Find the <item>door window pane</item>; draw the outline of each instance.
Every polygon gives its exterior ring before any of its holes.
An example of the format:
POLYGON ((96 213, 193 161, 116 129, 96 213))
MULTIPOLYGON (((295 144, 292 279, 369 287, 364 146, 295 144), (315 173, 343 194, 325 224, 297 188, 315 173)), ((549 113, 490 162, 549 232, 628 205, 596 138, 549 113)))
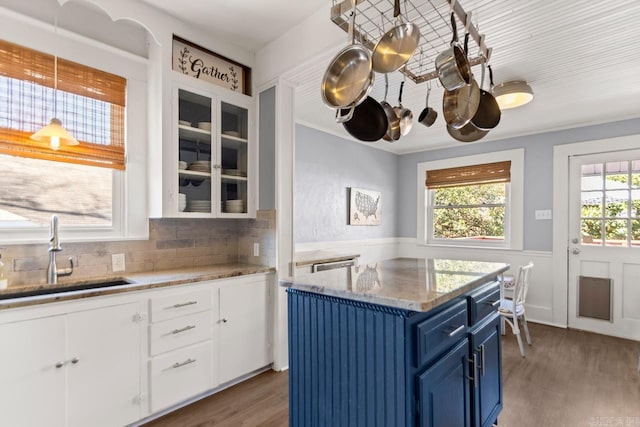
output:
POLYGON ((583 191, 588 190, 596 190, 603 189, 602 164, 592 164, 590 165, 583 165, 581 168, 581 187, 583 191))
POLYGON ((640 220, 632 220, 631 223, 631 246, 637 247, 640 246, 640 220))
POLYGON ((581 220, 581 228, 582 244, 587 245, 601 245, 602 239, 602 220, 586 219, 581 220))
POLYGON ((627 227, 627 221, 623 220, 606 220, 605 223, 605 246, 627 246, 627 236, 628 232, 627 227))
POLYGON ((617 190, 613 191, 606 191, 606 198, 605 217, 613 217, 624 218, 628 217, 628 208, 629 190, 617 190))
POLYGON ((581 195, 582 200, 581 213, 581 217, 592 218, 601 218, 603 214, 603 191, 583 191, 581 195))
POLYGON ((610 162, 606 164, 606 170, 605 185, 607 189, 613 189, 628 188, 628 161, 620 161, 618 162, 610 162))

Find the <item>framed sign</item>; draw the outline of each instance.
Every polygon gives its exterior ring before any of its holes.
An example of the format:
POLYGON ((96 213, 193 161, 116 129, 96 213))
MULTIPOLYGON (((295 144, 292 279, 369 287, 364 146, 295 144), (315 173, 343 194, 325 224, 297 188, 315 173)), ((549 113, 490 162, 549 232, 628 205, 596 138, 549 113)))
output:
POLYGON ((247 95, 251 95, 250 87, 250 68, 217 54, 174 35, 172 45, 172 69, 183 74, 221 86, 233 91, 242 93, 247 95))
POLYGON ((377 191, 368 190, 356 188, 350 188, 349 225, 380 225, 381 221, 381 193, 377 191))

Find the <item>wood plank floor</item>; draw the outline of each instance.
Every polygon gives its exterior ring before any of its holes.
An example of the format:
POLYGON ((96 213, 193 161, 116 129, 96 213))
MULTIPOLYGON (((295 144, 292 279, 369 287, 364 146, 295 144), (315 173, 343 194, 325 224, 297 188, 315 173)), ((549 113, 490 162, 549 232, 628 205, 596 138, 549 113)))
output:
MULTIPOLYGON (((499 427, 592 427, 599 426, 640 427, 640 375, 637 371, 639 346, 637 342, 583 332, 530 324, 533 347, 527 347, 527 358, 521 359, 515 337, 509 333, 503 338, 504 408, 499 419, 499 427)), ((268 372, 149 423, 145 427, 263 426, 267 427, 288 426, 288 373, 268 372)))

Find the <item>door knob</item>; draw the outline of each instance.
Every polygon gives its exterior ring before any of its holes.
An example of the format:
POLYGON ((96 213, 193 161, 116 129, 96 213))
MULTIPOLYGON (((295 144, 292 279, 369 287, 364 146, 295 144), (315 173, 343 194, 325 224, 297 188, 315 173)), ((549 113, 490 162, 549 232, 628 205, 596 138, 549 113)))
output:
POLYGON ((581 252, 580 249, 576 248, 575 248, 571 250, 572 254, 576 255, 580 253, 581 252))
POLYGON ((579 239, 577 238, 573 238, 571 241, 572 243, 577 244, 579 243, 579 239))

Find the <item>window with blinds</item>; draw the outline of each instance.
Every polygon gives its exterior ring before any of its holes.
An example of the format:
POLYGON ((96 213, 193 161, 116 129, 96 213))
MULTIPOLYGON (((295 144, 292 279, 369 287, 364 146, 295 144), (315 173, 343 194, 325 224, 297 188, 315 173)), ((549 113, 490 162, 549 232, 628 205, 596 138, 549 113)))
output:
POLYGON ((0 154, 125 170, 125 121, 126 79, 109 73, 57 57, 57 85, 54 79, 56 74, 55 59, 52 55, 0 40, 0 154), (30 139, 30 135, 48 124, 52 117, 60 119, 63 125, 81 144, 74 146, 64 146, 54 151, 46 144, 30 139))
POLYGON ((435 170, 426 170, 426 185, 429 195, 431 240, 490 241, 504 242, 506 238, 506 226, 508 209, 509 189, 511 161, 498 162, 435 170))

